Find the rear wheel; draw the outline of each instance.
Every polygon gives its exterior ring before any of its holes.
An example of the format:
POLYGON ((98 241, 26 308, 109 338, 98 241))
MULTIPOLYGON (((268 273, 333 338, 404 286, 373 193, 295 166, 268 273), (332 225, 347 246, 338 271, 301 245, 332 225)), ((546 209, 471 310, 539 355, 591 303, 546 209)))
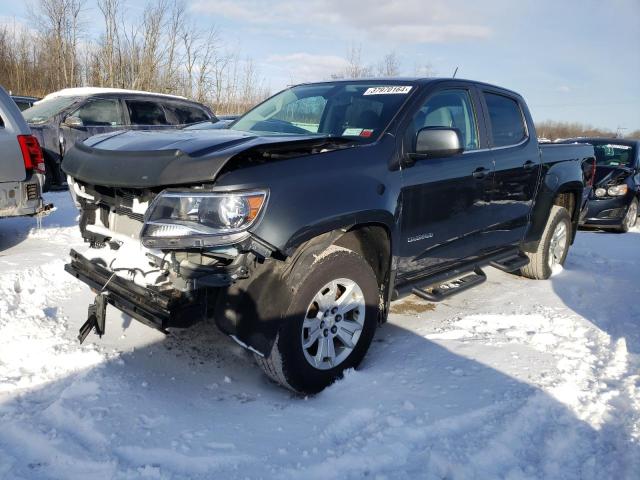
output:
POLYGON ((572 230, 571 218, 568 211, 563 207, 555 205, 551 209, 549 217, 537 250, 531 253, 525 252, 531 262, 521 269, 521 274, 526 277, 534 279, 548 279, 551 275, 555 266, 564 264, 569 248, 572 230))
POLYGON ((625 233, 635 226, 637 222, 638 212, 638 201, 635 197, 628 207, 627 212, 619 229, 619 231, 625 233))
POLYGON ((376 327, 379 310, 379 291, 376 277, 370 265, 359 254, 341 247, 332 246, 324 253, 318 256, 298 285, 289 285, 292 292, 291 300, 270 355, 265 358, 256 356, 257 362, 269 377, 284 386, 302 393, 317 393, 341 376, 345 369, 358 367, 370 345, 376 327))

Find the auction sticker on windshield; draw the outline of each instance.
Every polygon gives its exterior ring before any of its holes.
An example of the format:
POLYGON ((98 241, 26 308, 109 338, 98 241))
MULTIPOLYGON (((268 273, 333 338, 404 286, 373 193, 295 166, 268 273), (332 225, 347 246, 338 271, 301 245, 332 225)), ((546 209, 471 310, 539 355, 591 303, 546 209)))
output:
POLYGON ((366 90, 363 95, 376 95, 399 94, 406 94, 410 92, 413 86, 382 86, 380 87, 371 87, 366 90))

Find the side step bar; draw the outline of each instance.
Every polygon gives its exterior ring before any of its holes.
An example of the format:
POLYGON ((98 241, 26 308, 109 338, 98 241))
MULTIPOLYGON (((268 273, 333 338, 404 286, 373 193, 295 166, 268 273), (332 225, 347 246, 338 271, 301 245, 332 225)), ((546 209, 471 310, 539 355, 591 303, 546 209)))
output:
POLYGON ((514 247, 500 252, 491 254, 462 263, 449 270, 442 271, 432 275, 422 276, 418 273, 410 277, 402 279, 401 283, 397 284, 392 294, 392 301, 409 294, 414 294, 428 301, 437 302, 456 294, 478 285, 486 280, 486 276, 481 269, 486 266, 490 266, 506 272, 513 272, 526 265, 530 262, 527 256, 514 247))
POLYGON ((529 264, 529 259, 526 255, 522 254, 517 255, 512 257, 490 261, 489 265, 495 268, 503 271, 508 273, 513 272, 529 264))
POLYGON ((430 302, 440 302, 447 298, 476 286, 486 281, 486 274, 477 266, 473 272, 462 277, 454 278, 449 279, 430 286, 419 288, 413 288, 411 292, 415 295, 430 302))

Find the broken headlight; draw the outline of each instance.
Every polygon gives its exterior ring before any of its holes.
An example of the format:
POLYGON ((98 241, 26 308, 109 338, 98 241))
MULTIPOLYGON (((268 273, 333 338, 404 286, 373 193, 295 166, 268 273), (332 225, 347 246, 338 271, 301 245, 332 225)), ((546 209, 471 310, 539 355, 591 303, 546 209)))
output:
POLYGON ((247 235, 246 231, 258 220, 267 198, 267 192, 263 190, 235 192, 166 191, 158 195, 149 208, 141 235, 143 245, 152 248, 173 248, 206 247, 230 244, 241 240, 247 235))

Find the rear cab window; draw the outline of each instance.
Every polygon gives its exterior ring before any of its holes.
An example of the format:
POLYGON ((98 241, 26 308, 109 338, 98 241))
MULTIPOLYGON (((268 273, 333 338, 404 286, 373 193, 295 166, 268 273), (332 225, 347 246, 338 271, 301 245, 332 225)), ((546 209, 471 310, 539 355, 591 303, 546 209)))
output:
POLYGON ((167 120, 165 112, 160 103, 156 101, 150 100, 127 99, 125 100, 131 124, 134 125, 144 126, 167 125, 171 125, 171 123, 167 120))
POLYGON ((500 94, 488 92, 483 92, 489 116, 489 124, 493 147, 505 147, 519 144, 527 138, 527 130, 523 113, 518 101, 510 97, 500 94))

